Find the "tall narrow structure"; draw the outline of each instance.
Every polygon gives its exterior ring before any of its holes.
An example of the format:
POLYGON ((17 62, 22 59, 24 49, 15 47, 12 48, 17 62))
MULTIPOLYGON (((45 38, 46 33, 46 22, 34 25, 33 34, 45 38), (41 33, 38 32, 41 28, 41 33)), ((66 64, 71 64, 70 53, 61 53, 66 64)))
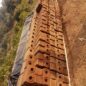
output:
POLYGON ((28 49, 25 55, 24 60, 22 67, 20 76, 18 82, 17 86, 69 86, 69 84, 67 68, 65 54, 63 38, 64 38, 60 16, 59 7, 57 1, 58 0, 40 0, 34 14, 31 25, 30 32, 28 35, 28 38, 29 40, 26 47, 28 47, 28 49))

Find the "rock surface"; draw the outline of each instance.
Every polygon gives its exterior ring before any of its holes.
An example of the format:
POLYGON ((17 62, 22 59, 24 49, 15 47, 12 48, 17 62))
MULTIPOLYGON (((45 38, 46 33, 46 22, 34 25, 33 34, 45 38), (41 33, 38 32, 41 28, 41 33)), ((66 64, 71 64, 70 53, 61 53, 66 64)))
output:
POLYGON ((70 72, 71 82, 72 86, 86 86, 86 0, 58 0, 59 2, 59 3, 61 10, 63 25, 63 29, 64 31, 66 44, 67 50, 68 55, 67 55, 69 67, 70 72))

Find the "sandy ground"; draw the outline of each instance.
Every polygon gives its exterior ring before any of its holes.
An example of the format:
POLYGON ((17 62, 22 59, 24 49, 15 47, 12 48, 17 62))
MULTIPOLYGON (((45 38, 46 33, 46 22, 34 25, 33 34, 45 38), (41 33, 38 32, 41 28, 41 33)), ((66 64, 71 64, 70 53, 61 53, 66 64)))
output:
POLYGON ((68 55, 67 57, 68 59, 69 66, 70 72, 71 82, 72 86, 86 86, 86 0, 58 0, 59 2, 59 3, 61 10, 62 17, 63 23, 63 27, 65 38, 68 55))

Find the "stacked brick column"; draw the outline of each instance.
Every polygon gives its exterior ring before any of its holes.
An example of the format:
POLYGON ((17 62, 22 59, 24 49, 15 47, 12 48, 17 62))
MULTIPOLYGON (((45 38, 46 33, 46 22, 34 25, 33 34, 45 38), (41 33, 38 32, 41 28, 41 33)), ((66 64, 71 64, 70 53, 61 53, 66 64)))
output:
POLYGON ((29 40, 27 44, 28 49, 25 55, 24 60, 22 67, 20 76, 18 82, 18 86, 67 86, 69 85, 67 69, 65 55, 63 39, 64 36, 63 35, 62 27, 60 17, 59 9, 58 4, 56 0, 39 0, 42 2, 39 2, 38 6, 35 13, 34 14, 31 26, 30 33, 28 37, 29 40))

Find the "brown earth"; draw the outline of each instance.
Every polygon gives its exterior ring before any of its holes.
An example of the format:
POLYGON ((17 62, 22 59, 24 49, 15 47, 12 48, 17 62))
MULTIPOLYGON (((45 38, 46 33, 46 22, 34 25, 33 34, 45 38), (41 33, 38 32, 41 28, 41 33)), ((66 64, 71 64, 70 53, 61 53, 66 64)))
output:
POLYGON ((59 3, 61 10, 63 24, 63 28, 65 37, 66 45, 68 54, 67 58, 68 58, 69 67, 70 71, 71 81, 72 86, 86 86, 86 0, 58 0, 59 2, 59 3))

